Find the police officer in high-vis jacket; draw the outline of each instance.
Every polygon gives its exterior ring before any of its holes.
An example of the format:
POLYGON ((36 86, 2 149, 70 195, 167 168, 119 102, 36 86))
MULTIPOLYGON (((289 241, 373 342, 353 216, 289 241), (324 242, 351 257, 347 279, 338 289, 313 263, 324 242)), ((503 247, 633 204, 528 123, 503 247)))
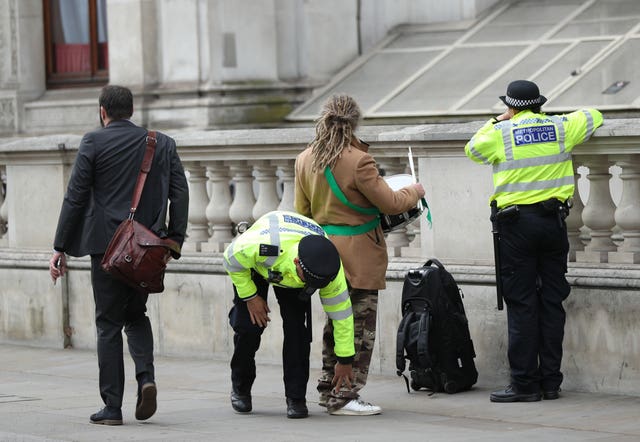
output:
POLYGON ((534 82, 518 80, 509 83, 506 95, 499 98, 509 107, 504 113, 488 121, 465 146, 465 154, 475 162, 492 166, 495 191, 491 199, 498 225, 501 282, 507 307, 508 329, 508 355, 512 382, 505 389, 492 392, 490 398, 491 402, 527 402, 558 398, 563 375, 560 371, 565 320, 565 312, 561 302, 569 295, 570 287, 565 277, 569 247, 565 219, 568 214, 571 198, 574 193, 574 171, 571 155, 574 146, 587 141, 603 121, 601 113, 594 109, 585 109, 562 115, 547 115, 539 109, 547 101, 534 82))
POLYGON ((232 381, 231 404, 236 412, 246 413, 252 410, 251 389, 256 376, 255 354, 259 347, 262 333, 270 320, 267 296, 269 285, 273 285, 283 323, 283 363, 287 416, 291 418, 303 418, 309 416, 305 397, 309 375, 309 362, 311 335, 311 295, 318 289, 321 304, 334 325, 335 352, 338 357, 333 381, 336 386, 350 385, 353 378, 351 363, 355 354, 353 315, 344 272, 337 250, 317 223, 299 214, 283 211, 275 211, 263 215, 250 228, 235 239, 225 250, 223 264, 234 285, 234 305, 229 313, 230 323, 234 330, 234 352, 231 362, 231 377, 232 381))

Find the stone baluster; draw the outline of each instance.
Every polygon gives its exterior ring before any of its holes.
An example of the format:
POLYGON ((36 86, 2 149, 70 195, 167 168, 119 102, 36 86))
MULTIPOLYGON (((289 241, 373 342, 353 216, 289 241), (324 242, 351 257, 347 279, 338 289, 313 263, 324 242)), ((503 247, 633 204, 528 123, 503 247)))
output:
POLYGON ((585 166, 589 167, 587 178, 590 184, 588 200, 582 214, 582 219, 586 227, 590 229, 590 242, 585 246, 584 251, 576 251, 576 260, 580 262, 593 262, 600 263, 608 261, 608 252, 615 251, 616 247, 611 237, 615 221, 614 215, 615 207, 610 193, 609 184, 611 176, 609 172, 609 163, 606 155, 600 156, 582 156, 585 166))
MULTIPOLYGON (((394 257, 401 256, 402 248, 409 246, 409 242, 407 234, 407 227, 402 227, 390 232, 386 237, 386 242, 389 256, 394 257)), ((385 172, 385 176, 387 177, 405 172, 407 166, 407 162, 403 161, 399 158, 383 158, 377 161, 385 172)))
POLYGON ((607 260, 611 263, 631 263, 636 264, 640 263, 640 155, 620 155, 612 158, 621 169, 620 178, 622 182, 622 191, 620 203, 616 209, 614 217, 617 225, 621 230, 623 241, 616 252, 609 252, 607 260))
POLYGON ((582 213, 584 209, 584 205, 580 196, 578 184, 581 175, 578 171, 578 167, 576 162, 574 159, 574 176, 575 186, 573 198, 573 204, 570 210, 570 214, 566 219, 567 230, 570 248, 568 260, 572 262, 576 261, 576 251, 584 251, 584 245, 580 239, 581 231, 580 229, 583 227, 582 217, 582 213))
POLYGON ((202 251, 217 252, 222 252, 227 244, 231 242, 233 238, 233 228, 229 212, 232 199, 231 197, 229 169, 222 161, 216 161, 207 165, 207 175, 209 179, 209 184, 210 198, 205 212, 212 234, 207 243, 202 243, 201 247, 202 251))
POLYGON ((234 183, 234 193, 233 201, 229 208, 229 216, 233 223, 245 222, 252 223, 254 220, 252 213, 256 200, 253 191, 253 183, 252 168, 248 166, 246 161, 239 160, 229 161, 230 173, 234 183))
POLYGON ((272 163, 277 166, 279 175, 283 185, 283 190, 278 210, 295 211, 294 204, 294 189, 295 185, 294 180, 294 160, 274 160, 272 163))
POLYGON ((5 196, 6 189, 7 183, 5 167, 3 165, 0 169, 0 245, 6 245, 7 241, 8 212, 8 208, 7 203, 5 196))
POLYGON ((208 221, 206 215, 206 209, 209 202, 209 198, 207 194, 207 186, 206 167, 202 166, 200 162, 189 162, 185 164, 185 168, 188 172, 189 194, 189 205, 188 218, 187 237, 182 250, 200 252, 202 243, 207 242, 209 235, 208 221))
POLYGON ((277 194, 277 183, 276 166, 269 161, 264 160, 254 162, 254 168, 258 191, 258 197, 252 211, 253 218, 256 219, 265 214, 276 209, 280 201, 277 194))

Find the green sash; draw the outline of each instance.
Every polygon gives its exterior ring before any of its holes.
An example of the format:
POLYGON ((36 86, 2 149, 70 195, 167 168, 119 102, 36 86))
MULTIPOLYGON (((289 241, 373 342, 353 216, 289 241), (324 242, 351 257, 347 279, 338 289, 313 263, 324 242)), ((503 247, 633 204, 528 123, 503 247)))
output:
MULTIPOLYGON (((332 235, 350 236, 362 234, 374 229, 380 224, 380 220, 379 216, 377 216, 372 220, 363 224, 355 226, 341 225, 321 225, 327 234, 332 235)), ((328 165, 324 170, 324 174, 332 191, 341 202, 352 209, 360 213, 372 215, 379 215, 380 211, 375 207, 364 208, 351 203, 346 197, 338 185, 328 165)))

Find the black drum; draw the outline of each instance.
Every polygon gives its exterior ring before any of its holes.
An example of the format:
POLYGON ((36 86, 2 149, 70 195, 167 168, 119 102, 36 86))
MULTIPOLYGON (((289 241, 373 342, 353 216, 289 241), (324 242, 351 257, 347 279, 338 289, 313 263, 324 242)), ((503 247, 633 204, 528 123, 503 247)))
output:
MULTIPOLYGON (((418 205, 418 206, 400 214, 392 215, 380 214, 381 225, 384 233, 388 233, 401 228, 415 221, 420 216, 423 211, 422 205, 418 205)), ((384 178, 388 185, 395 191, 412 184, 414 182, 412 176, 407 174, 399 174, 397 175, 392 175, 384 178)))

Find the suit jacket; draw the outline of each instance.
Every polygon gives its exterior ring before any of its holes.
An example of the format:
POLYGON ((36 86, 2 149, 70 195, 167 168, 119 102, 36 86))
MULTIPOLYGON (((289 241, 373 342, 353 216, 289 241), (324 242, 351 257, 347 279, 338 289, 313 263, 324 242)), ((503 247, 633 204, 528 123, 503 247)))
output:
MULTIPOLYGON (((411 187, 406 187, 395 192, 380 175, 374 159, 368 152, 368 145, 354 138, 349 146, 343 150, 332 171, 337 183, 349 202, 362 207, 376 207, 385 214, 398 214, 415 207, 419 199, 418 191, 411 187)), ((331 190, 323 171, 312 173, 312 155, 311 148, 307 148, 297 157, 295 167, 295 208, 297 212, 313 219, 320 224, 349 225, 360 225, 372 220, 376 215, 363 214, 352 209, 342 203, 331 190)), ((364 234, 349 236, 329 235, 341 256, 348 282, 353 288, 373 290, 385 289, 388 259, 387 250, 381 226, 364 234)))
MULTIPOLYGON (((133 192, 146 147, 147 130, 127 120, 117 120, 109 123, 106 127, 85 134, 80 144, 60 213, 53 249, 75 256, 103 254, 117 227, 129 214, 133 192)), ((173 139, 157 131, 157 143, 151 169, 147 177, 136 213, 135 219, 162 237, 167 237, 182 245, 187 228, 189 195, 187 180, 173 139), (167 209, 169 213, 169 225, 166 225, 167 209)))

